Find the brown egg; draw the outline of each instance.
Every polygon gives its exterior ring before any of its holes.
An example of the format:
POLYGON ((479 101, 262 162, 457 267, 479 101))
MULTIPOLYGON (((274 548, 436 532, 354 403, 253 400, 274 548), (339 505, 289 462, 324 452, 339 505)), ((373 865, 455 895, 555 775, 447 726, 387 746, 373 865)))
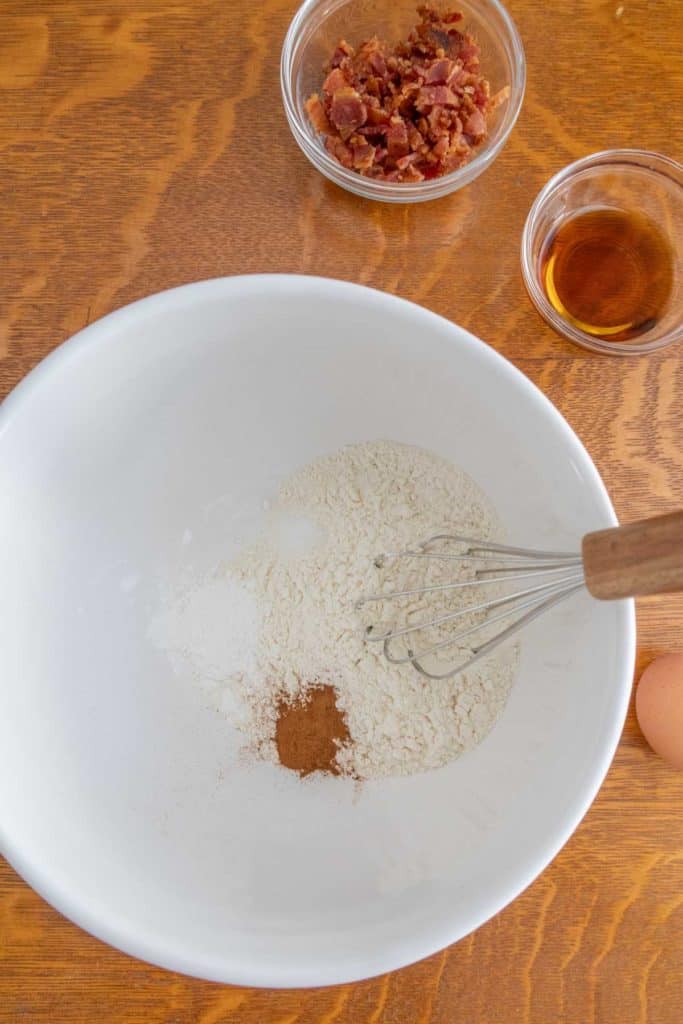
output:
POLYGON ((636 692, 636 711, 641 730, 652 749, 674 767, 683 770, 683 652, 660 656, 646 668, 641 677, 636 692))

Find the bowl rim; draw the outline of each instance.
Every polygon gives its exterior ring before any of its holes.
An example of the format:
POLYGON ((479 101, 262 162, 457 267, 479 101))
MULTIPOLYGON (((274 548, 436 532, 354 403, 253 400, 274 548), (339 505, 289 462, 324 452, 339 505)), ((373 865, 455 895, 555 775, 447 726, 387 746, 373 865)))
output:
POLYGON ((299 118, 291 87, 290 66, 300 35, 315 10, 324 5, 326 17, 352 0, 304 0, 291 21, 283 43, 280 62, 280 86, 287 120, 294 139, 315 168, 332 182, 361 197, 386 202, 403 203, 425 201, 442 197, 455 191, 469 183, 490 166, 505 145, 520 113, 526 87, 526 59, 521 36, 507 9, 499 0, 486 0, 500 15, 508 37, 512 63, 511 92, 503 116, 503 127, 498 138, 493 145, 481 150, 467 163, 446 175, 419 183, 388 183, 369 178, 343 167, 311 138, 299 118))
POLYGON ((642 355, 658 350, 683 339, 683 322, 673 330, 673 334, 653 341, 616 344, 586 333, 561 317, 550 303, 538 281, 533 253, 533 244, 538 220, 546 206, 566 183, 586 171, 606 167, 636 167, 678 183, 683 192, 683 165, 671 157, 652 151, 634 148, 618 148, 592 153, 567 165, 550 178, 537 195, 527 215, 520 242, 520 258, 522 277, 529 296, 540 315, 560 336, 588 350, 619 357, 642 355))
MULTIPOLYGON (((97 909, 81 901, 74 875, 66 881, 52 877, 47 859, 11 840, 0 820, 0 850, 17 872, 58 911, 97 938, 144 961, 205 980, 256 987, 312 987, 358 981, 406 966, 441 950, 474 931, 511 902, 536 879, 570 838, 592 803, 608 771, 621 734, 630 699, 635 657, 635 603, 631 599, 615 603, 618 610, 616 639, 621 652, 614 684, 615 714, 596 761, 565 812, 564 821, 507 884, 504 896, 497 892, 481 903, 464 931, 451 925, 425 929, 425 934, 401 941, 387 953, 380 949, 370 963, 328 961, 324 967, 303 965, 297 972, 274 963, 252 963, 248 967, 238 958, 196 955, 159 933, 143 934, 135 922, 123 917, 104 919, 97 909)), ((282 292, 306 295, 312 290, 337 294, 350 303, 356 298, 385 307, 389 305, 426 325, 447 326, 454 342, 472 344, 485 364, 508 377, 525 396, 557 425, 585 471, 610 525, 618 522, 604 484, 587 450, 560 412, 533 382, 491 346, 447 319, 408 300, 362 285, 328 278, 286 274, 257 274, 209 279, 171 288, 138 300, 98 319, 58 346, 19 383, 0 407, 0 436, 38 389, 50 385, 50 378, 65 365, 93 351, 93 345, 115 344, 118 330, 154 317, 158 310, 187 309, 197 299, 221 299, 246 287, 261 295, 282 292)))

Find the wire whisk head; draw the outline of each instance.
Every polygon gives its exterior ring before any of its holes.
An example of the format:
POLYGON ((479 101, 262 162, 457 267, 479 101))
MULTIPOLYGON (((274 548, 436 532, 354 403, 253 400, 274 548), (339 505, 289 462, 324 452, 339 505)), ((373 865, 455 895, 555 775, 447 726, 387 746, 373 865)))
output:
POLYGON ((366 625, 366 641, 382 644, 385 657, 394 664, 410 664, 425 677, 434 680, 448 679, 469 667, 544 612, 585 585, 582 557, 576 553, 534 551, 445 533, 432 536, 411 549, 378 555, 373 564, 381 572, 388 569, 396 582, 382 581, 383 589, 362 598, 357 605, 360 610, 375 604, 382 618, 389 609, 393 612, 390 623, 373 622, 366 625))

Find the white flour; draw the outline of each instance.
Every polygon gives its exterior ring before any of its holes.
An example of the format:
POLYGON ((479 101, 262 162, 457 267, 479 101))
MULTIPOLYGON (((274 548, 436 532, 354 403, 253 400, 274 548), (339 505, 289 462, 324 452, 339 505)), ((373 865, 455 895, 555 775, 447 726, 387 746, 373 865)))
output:
MULTIPOLYGON (((468 476, 432 452, 392 442, 371 442, 351 446, 311 464, 285 482, 271 507, 266 535, 225 569, 223 578, 212 579, 161 617, 153 628, 154 642, 185 657, 197 672, 222 681, 238 700, 233 719, 260 757, 278 761, 273 738, 278 698, 300 696, 311 686, 329 683, 335 686, 338 706, 345 712, 352 743, 337 756, 342 769, 361 778, 413 773, 440 766, 481 741, 491 729, 507 700, 516 664, 515 651, 505 648, 451 680, 429 682, 410 665, 391 665, 384 657, 381 644, 369 644, 365 637, 366 625, 417 622, 458 606, 459 594, 365 605, 359 612, 355 604, 362 595, 454 580, 453 565, 446 562, 391 561, 381 570, 373 564, 378 553, 407 548, 435 533, 447 531, 485 538, 500 537, 502 531, 486 498, 468 476), (215 633, 219 608, 224 626, 222 636, 215 633)), ((468 649, 442 651, 429 666, 444 669, 468 649)), ((445 627, 421 638, 419 646, 451 636, 454 628, 445 627)))

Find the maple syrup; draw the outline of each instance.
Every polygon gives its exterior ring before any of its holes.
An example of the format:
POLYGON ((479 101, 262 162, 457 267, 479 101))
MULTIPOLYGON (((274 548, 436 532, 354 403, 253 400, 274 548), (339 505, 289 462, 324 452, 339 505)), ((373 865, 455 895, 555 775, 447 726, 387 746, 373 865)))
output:
POLYGON ((670 243, 657 226, 643 214, 605 207, 585 210, 568 218, 548 238, 541 256, 541 280, 548 299, 556 311, 567 321, 584 332, 611 342, 627 341, 652 329, 666 309, 673 287, 673 253, 670 243))

